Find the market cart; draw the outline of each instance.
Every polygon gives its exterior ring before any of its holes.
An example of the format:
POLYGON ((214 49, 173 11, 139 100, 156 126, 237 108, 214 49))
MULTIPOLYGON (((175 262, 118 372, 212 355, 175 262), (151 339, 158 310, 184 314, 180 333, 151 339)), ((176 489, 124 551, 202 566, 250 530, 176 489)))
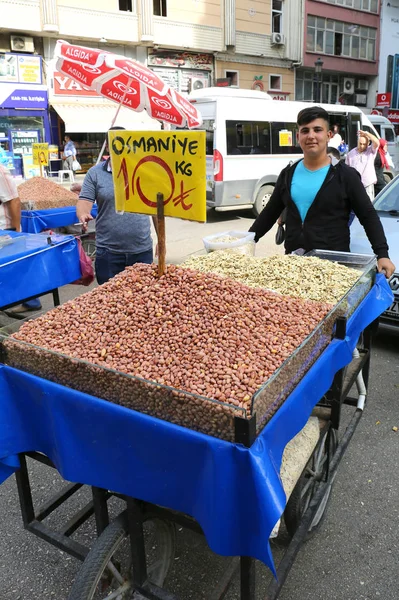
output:
MULTIPOLYGON (((211 549, 222 555, 235 557, 223 577, 209 594, 209 599, 224 598, 235 572, 240 570, 241 600, 253 600, 255 596, 254 558, 263 561, 278 575, 269 588, 268 599, 276 598, 303 540, 321 521, 338 465, 361 417, 367 391, 372 332, 376 320, 391 301, 391 293, 382 274, 374 277, 374 268, 363 269, 358 282, 337 309, 313 333, 253 398, 254 411, 249 419, 237 414, 230 420, 223 439, 115 404, 61 384, 68 366, 60 355, 43 356, 40 368, 29 363, 26 350, 5 336, 1 343, 3 364, 0 368, 1 422, 7 426, 7 437, 1 436, 0 475, 2 479, 16 471, 24 525, 30 531, 85 562, 71 592, 71 600, 106 598, 150 598, 172 600, 173 596, 162 587, 173 553, 175 523, 204 533, 211 549), (280 469, 283 453, 288 443, 309 423, 312 414, 318 417, 319 438, 310 451, 309 462, 297 481, 287 505, 280 469), (55 467, 65 479, 74 482, 37 510, 33 506, 25 455, 55 467), (92 486, 93 500, 58 531, 51 531, 43 521, 64 501, 77 491, 83 484, 92 486), (268 540, 283 512, 292 540, 276 572, 268 540), (72 539, 72 534, 94 513, 99 537, 91 550, 72 539), (109 525, 107 501, 112 493, 126 500, 126 510, 109 525), (147 556, 143 525, 148 519, 154 524, 157 556, 147 556), (352 417, 346 431, 340 432, 342 405, 353 407, 352 417), (38 371, 51 365, 59 370, 54 382, 54 371, 48 371, 48 377, 38 377, 38 371), (359 397, 352 397, 349 392, 356 381, 359 397), (121 558, 120 549, 127 543, 128 559, 121 558), (275 403, 264 402, 269 394, 275 399, 275 403), (133 578, 125 577, 133 565, 133 578)), ((76 375, 91 372, 102 386, 118 387, 116 373, 100 367, 104 376, 90 365, 73 360, 76 375)), ((157 397, 177 392, 147 381, 145 390, 157 397)))
POLYGON ((0 241, 11 237, 10 243, 4 244, 0 250, 0 310, 4 311, 22 302, 51 293, 56 307, 60 303, 58 288, 80 279, 81 275, 78 247, 75 239, 71 236, 54 235, 24 234, 8 231, 0 231, 0 241))
MULTIPOLYGON (((74 225, 78 223, 75 206, 66 206, 66 207, 37 210, 21 210, 21 228, 22 232, 31 233, 40 233, 46 230, 53 230, 74 225)), ((97 205, 94 205, 91 214, 94 219, 97 217, 97 205)))

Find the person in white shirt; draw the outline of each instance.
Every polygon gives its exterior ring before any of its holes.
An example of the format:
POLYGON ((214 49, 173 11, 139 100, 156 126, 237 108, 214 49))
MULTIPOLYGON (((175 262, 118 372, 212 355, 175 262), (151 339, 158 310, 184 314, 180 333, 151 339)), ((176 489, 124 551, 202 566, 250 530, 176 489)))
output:
POLYGON ((0 229, 12 229, 16 231, 20 231, 21 223, 21 205, 14 179, 13 178, 10 172, 5 166, 0 164, 0 229))
POLYGON ((332 147, 338 149, 342 142, 342 138, 339 132, 339 126, 336 124, 334 124, 332 130, 333 134, 331 138, 328 143, 329 147, 332 147))

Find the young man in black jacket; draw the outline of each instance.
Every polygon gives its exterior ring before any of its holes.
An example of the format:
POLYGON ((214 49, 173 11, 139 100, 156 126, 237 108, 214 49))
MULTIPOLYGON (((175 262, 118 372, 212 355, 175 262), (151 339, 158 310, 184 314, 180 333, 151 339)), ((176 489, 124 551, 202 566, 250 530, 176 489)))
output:
POLYGON ((306 251, 317 249, 350 252, 349 218, 352 209, 363 226, 377 258, 378 271, 385 273, 388 279, 396 268, 389 258, 387 243, 381 222, 363 186, 356 170, 340 162, 333 166, 327 152, 328 143, 331 136, 328 119, 328 113, 319 106, 305 108, 299 112, 297 120, 299 130, 298 140, 304 155, 303 159, 285 168, 280 174, 269 202, 250 228, 250 232, 255 232, 257 241, 272 228, 284 209, 286 209, 285 222, 286 226, 285 249, 287 254, 299 249, 306 251))

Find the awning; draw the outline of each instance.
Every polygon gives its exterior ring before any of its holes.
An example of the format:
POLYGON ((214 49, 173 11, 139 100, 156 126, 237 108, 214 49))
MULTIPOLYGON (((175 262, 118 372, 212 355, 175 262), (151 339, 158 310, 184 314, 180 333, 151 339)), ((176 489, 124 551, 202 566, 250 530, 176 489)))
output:
MULTIPOLYGON (((110 127, 115 114, 118 108, 117 104, 112 103, 90 104, 79 101, 75 103, 65 103, 51 102, 53 107, 64 122, 66 133, 106 133, 110 127)), ((128 130, 159 130, 161 127, 160 122, 150 117, 145 111, 137 112, 121 106, 115 125, 122 126, 128 130)))

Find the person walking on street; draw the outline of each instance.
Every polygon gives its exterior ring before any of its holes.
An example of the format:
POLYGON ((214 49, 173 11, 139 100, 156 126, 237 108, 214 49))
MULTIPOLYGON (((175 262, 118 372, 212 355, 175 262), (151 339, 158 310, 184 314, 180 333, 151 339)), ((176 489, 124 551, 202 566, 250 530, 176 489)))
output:
POLYGON ((385 187, 387 183, 384 177, 384 170, 389 170, 390 167, 388 159, 387 144, 386 140, 381 138, 379 141, 379 145, 378 150, 375 157, 374 164, 375 169, 376 173, 376 182, 374 188, 375 196, 385 187))
POLYGON ((338 150, 338 149, 342 142, 342 138, 339 132, 339 125, 335 124, 334 123, 332 131, 333 133, 329 141, 329 146, 338 150))
POLYGON ((288 254, 300 249, 303 253, 316 249, 350 252, 349 214, 353 210, 364 228, 377 258, 378 272, 384 272, 386 277, 390 278, 396 268, 389 258, 388 246, 381 222, 363 186, 356 170, 341 162, 333 166, 327 150, 331 133, 329 129, 328 114, 322 107, 314 106, 301 110, 297 118, 298 130, 298 142, 304 154, 304 158, 284 168, 279 176, 269 202, 254 222, 249 231, 255 232, 255 243, 272 228, 285 208, 286 218, 285 252, 288 254))
POLYGON ((66 134, 64 138, 65 145, 64 146, 64 150, 62 155, 63 163, 63 170, 69 170, 73 171, 73 163, 76 159, 76 148, 74 144, 69 135, 66 134))
MULTIPOLYGON (((150 219, 148 215, 132 213, 117 214, 115 210, 114 189, 111 160, 109 159, 91 168, 86 175, 79 196, 77 207, 77 216, 85 232, 88 222, 92 219, 91 212, 93 203, 97 201, 98 211, 96 219, 96 252, 95 267, 97 282, 101 285, 126 268, 136 263, 144 263, 151 264, 153 260, 153 242, 151 236, 150 219)), ((125 128, 119 127, 114 127, 110 130, 120 130, 125 128)), ((154 216, 153 221, 156 230, 156 220, 154 216)))
POLYGON ((358 132, 358 142, 357 147, 351 150, 346 157, 346 164, 356 169, 359 173, 364 187, 372 202, 374 199, 374 185, 377 180, 374 164, 374 160, 379 146, 379 141, 377 137, 367 132, 360 130, 358 132))

